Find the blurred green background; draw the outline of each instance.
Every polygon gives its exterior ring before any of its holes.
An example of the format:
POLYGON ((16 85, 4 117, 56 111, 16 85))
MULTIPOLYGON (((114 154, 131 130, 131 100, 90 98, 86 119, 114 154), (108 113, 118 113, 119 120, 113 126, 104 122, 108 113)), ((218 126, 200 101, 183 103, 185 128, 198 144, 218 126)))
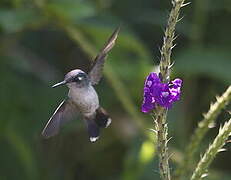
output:
MULTIPOLYGON (((160 55, 159 50, 162 44, 163 33, 171 5, 170 0, 50 0, 0 0, 0 152, 0 180, 39 180, 93 180, 144 180, 159 179, 158 166, 158 160, 154 151, 153 134, 147 129, 154 126, 151 117, 140 112, 144 79, 150 71, 154 71, 158 64, 160 55), (113 31, 121 23, 121 31, 116 45, 108 56, 104 76, 101 82, 96 88, 100 96, 101 105, 107 109, 113 120, 112 125, 103 131, 98 142, 93 144, 89 142, 83 121, 79 119, 66 125, 58 136, 47 140, 41 138, 40 133, 53 111, 62 100, 67 92, 67 87, 52 89, 51 85, 62 80, 65 74, 69 71, 76 68, 87 70, 92 60, 113 31)), ((214 1, 210 0, 194 0, 190 5, 184 8, 181 14, 184 18, 178 24, 176 45, 174 49, 172 59, 175 63, 172 78, 181 77, 184 81, 182 98, 169 112, 168 118, 170 135, 172 139, 169 144, 172 155, 170 164, 173 171, 180 162, 186 145, 198 121, 202 119, 202 113, 207 111, 211 101, 215 101, 215 95, 221 94, 231 82, 231 23, 231 0, 214 1)), ((231 179, 230 153, 231 147, 227 146, 228 151, 219 154, 212 165, 208 179, 215 180, 226 180, 231 179)), ((194 162, 199 160, 200 156, 217 133, 219 126, 215 126, 206 137, 201 146, 201 150, 194 162)), ((219 117, 217 124, 222 123, 229 118, 225 111, 219 117)))

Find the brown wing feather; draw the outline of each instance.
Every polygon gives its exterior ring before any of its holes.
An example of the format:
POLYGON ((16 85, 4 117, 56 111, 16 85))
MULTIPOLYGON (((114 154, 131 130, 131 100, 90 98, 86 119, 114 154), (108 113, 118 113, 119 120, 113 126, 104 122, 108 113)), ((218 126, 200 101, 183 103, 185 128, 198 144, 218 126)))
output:
POLYGON ((92 84, 93 85, 97 84, 100 80, 102 76, 103 67, 107 54, 113 47, 117 38, 118 34, 120 30, 120 27, 118 27, 113 33, 110 37, 108 41, 107 42, 104 47, 96 57, 93 62, 92 67, 89 73, 89 77, 92 84))
POLYGON ((70 99, 68 99, 61 102, 61 103, 55 111, 54 113, 49 120, 46 125, 42 132, 42 135, 46 138, 48 138, 52 136, 57 135, 61 126, 72 119, 73 119, 74 115, 76 115, 78 112, 76 107, 70 99))

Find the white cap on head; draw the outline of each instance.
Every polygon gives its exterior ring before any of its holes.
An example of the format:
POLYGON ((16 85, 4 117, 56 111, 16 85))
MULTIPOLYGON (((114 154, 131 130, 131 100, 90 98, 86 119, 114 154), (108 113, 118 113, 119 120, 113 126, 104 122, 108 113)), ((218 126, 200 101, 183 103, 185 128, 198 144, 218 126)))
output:
POLYGON ((70 78, 71 77, 78 75, 76 74, 82 73, 87 74, 85 72, 79 69, 74 69, 76 70, 73 70, 69 72, 65 75, 65 80, 70 78))

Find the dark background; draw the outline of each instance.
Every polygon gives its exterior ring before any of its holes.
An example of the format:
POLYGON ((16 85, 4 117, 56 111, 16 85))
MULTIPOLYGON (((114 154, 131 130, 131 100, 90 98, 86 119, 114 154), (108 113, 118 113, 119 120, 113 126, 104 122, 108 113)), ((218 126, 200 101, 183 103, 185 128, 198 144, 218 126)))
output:
MULTIPOLYGON (((161 1, 155 0, 11 0, 0 0, 0 155, 0 180, 12 179, 74 180, 115 180, 119 179, 128 180, 140 179, 144 180, 159 179, 158 164, 152 140, 154 136, 148 129, 154 126, 153 121, 149 115, 145 115, 140 112, 144 79, 150 71, 154 71, 157 67, 160 57, 159 50, 162 44, 163 33, 171 5, 170 0, 161 1), (83 121, 78 119, 63 127, 61 133, 57 136, 48 140, 41 139, 40 133, 53 111, 62 100, 67 92, 67 87, 52 89, 51 85, 62 80, 65 74, 69 71, 76 68, 87 70, 91 61, 113 31, 121 23, 121 30, 117 43, 107 58, 104 77, 96 89, 100 97, 101 105, 107 109, 113 120, 112 125, 103 131, 100 140, 93 144, 89 142, 83 121)), ((194 0, 190 5, 182 9, 183 19, 177 24, 177 45, 174 49, 172 59, 175 63, 172 78, 181 77, 184 81, 182 99, 175 104, 168 114, 169 134, 172 138, 169 144, 172 155, 170 163, 172 172, 182 159, 184 150, 194 129, 202 118, 202 113, 207 111, 211 102, 215 102, 215 96, 223 93, 230 83, 231 77, 231 20, 231 0, 214 1, 210 0, 194 0)), ((209 180, 226 180, 231 179, 230 154, 230 146, 226 146, 229 151, 218 154, 209 171, 209 180)), ((209 131, 201 146, 195 162, 199 160, 200 156, 218 132, 219 125, 230 118, 224 110, 217 120, 217 126, 209 131)))

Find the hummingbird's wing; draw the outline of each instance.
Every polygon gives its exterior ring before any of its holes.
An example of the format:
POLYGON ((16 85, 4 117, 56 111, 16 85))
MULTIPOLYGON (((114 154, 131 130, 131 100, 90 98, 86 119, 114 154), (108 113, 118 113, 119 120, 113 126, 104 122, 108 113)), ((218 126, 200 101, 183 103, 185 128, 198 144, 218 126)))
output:
POLYGON ((117 38, 118 34, 120 30, 120 27, 118 27, 113 33, 110 37, 109 39, 102 50, 99 53, 94 60, 92 65, 91 68, 90 72, 88 73, 90 80, 92 84, 93 85, 97 84, 100 80, 102 76, 103 67, 104 65, 105 59, 107 55, 107 54, 113 47, 117 38))
POLYGON ((95 121, 98 126, 102 128, 106 128, 110 125, 112 121, 110 117, 107 112, 106 112, 104 108, 100 107, 96 110, 96 112, 95 121))
POLYGON ((61 126, 67 122, 74 118, 74 115, 78 114, 78 110, 77 108, 70 99, 65 99, 67 100, 63 100, 49 120, 46 125, 42 132, 42 136, 43 136, 46 138, 48 138, 52 136, 57 135, 61 126))

